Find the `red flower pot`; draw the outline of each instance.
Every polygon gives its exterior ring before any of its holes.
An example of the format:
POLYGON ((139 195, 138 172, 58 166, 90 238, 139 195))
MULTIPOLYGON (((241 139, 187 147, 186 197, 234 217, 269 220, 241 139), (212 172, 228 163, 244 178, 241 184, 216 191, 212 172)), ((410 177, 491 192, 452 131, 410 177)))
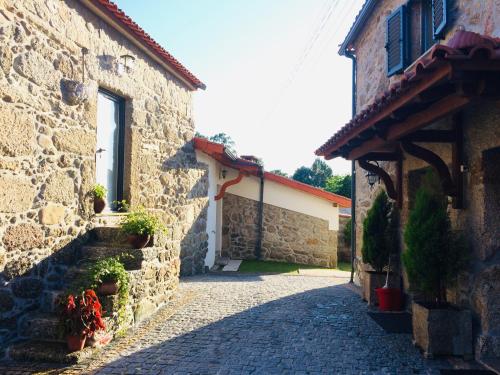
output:
POLYGON ((401 290, 397 288, 376 288, 376 292, 379 303, 379 309, 382 311, 400 311, 402 302, 401 295, 401 290))
POLYGON ((84 335, 78 336, 80 335, 68 335, 66 338, 68 350, 71 352, 79 351, 83 349, 85 345, 86 340, 86 336, 84 335))
POLYGON ((94 212, 97 214, 101 213, 104 209, 106 205, 106 203, 104 199, 100 198, 96 198, 94 197, 93 205, 94 207, 94 212))
POLYGON ((148 243, 150 239, 150 235, 139 235, 130 234, 127 238, 128 243, 134 247, 136 249, 141 249, 145 247, 148 243))
POLYGON ((111 281, 107 281, 109 282, 103 282, 97 289, 97 293, 104 296, 111 295, 116 295, 118 292, 118 286, 117 282, 111 281))

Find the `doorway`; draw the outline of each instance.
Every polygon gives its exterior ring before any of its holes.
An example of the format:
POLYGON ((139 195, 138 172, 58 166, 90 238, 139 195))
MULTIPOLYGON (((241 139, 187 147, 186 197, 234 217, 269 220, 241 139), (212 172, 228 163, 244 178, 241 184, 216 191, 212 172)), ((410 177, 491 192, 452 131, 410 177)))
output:
POLYGON ((96 168, 96 183, 104 186, 107 190, 107 194, 105 198, 108 212, 114 207, 113 201, 119 201, 123 199, 123 180, 124 158, 124 99, 104 89, 99 89, 98 93, 97 116, 97 140, 95 156, 96 168))

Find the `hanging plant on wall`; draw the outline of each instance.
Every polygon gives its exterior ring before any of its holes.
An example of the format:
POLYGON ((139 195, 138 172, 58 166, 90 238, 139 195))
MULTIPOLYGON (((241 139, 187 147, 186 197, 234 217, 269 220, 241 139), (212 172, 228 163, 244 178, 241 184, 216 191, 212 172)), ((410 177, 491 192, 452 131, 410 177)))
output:
MULTIPOLYGON (((64 79, 61 82, 61 90, 64 101, 69 105, 73 106, 78 105, 84 102, 88 99, 89 95, 89 86, 85 82, 85 55, 88 54, 88 50, 84 47, 82 50, 82 80, 80 81, 76 80, 64 79)), ((71 65, 72 70, 74 65, 71 65)))

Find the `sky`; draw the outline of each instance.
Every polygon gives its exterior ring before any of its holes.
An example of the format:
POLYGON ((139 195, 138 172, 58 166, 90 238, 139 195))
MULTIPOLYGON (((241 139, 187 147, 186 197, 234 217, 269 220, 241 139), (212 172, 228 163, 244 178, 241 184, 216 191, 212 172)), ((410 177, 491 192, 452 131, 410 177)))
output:
MULTIPOLYGON (((115 0, 119 6, 161 45, 206 84, 206 90, 198 90, 194 95, 194 116, 196 131, 208 136, 222 132, 228 134, 235 142, 238 155, 255 155, 263 160, 266 170, 280 169, 292 175, 299 166, 310 166, 316 157, 313 152, 351 118, 351 60, 338 55, 338 46, 343 40, 365 0, 115 0)), ((350 174, 350 162, 339 158, 327 162, 335 174, 350 174)))

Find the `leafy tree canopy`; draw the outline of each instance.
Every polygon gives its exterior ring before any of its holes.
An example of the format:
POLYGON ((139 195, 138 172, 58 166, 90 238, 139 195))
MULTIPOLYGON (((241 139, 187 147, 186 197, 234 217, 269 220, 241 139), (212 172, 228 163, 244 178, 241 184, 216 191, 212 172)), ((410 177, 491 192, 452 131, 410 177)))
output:
POLYGON ((351 186, 352 184, 351 175, 333 175, 327 179, 326 184, 324 189, 330 192, 341 195, 346 197, 351 198, 351 186))
POLYGON ((315 160, 310 168, 303 166, 296 170, 292 177, 295 180, 317 187, 324 188, 326 184, 327 179, 332 176, 332 170, 325 162, 318 158, 315 160))
POLYGON ((273 170, 272 170, 269 172, 280 176, 286 177, 289 177, 287 173, 282 171, 283 170, 277 169, 273 170))

